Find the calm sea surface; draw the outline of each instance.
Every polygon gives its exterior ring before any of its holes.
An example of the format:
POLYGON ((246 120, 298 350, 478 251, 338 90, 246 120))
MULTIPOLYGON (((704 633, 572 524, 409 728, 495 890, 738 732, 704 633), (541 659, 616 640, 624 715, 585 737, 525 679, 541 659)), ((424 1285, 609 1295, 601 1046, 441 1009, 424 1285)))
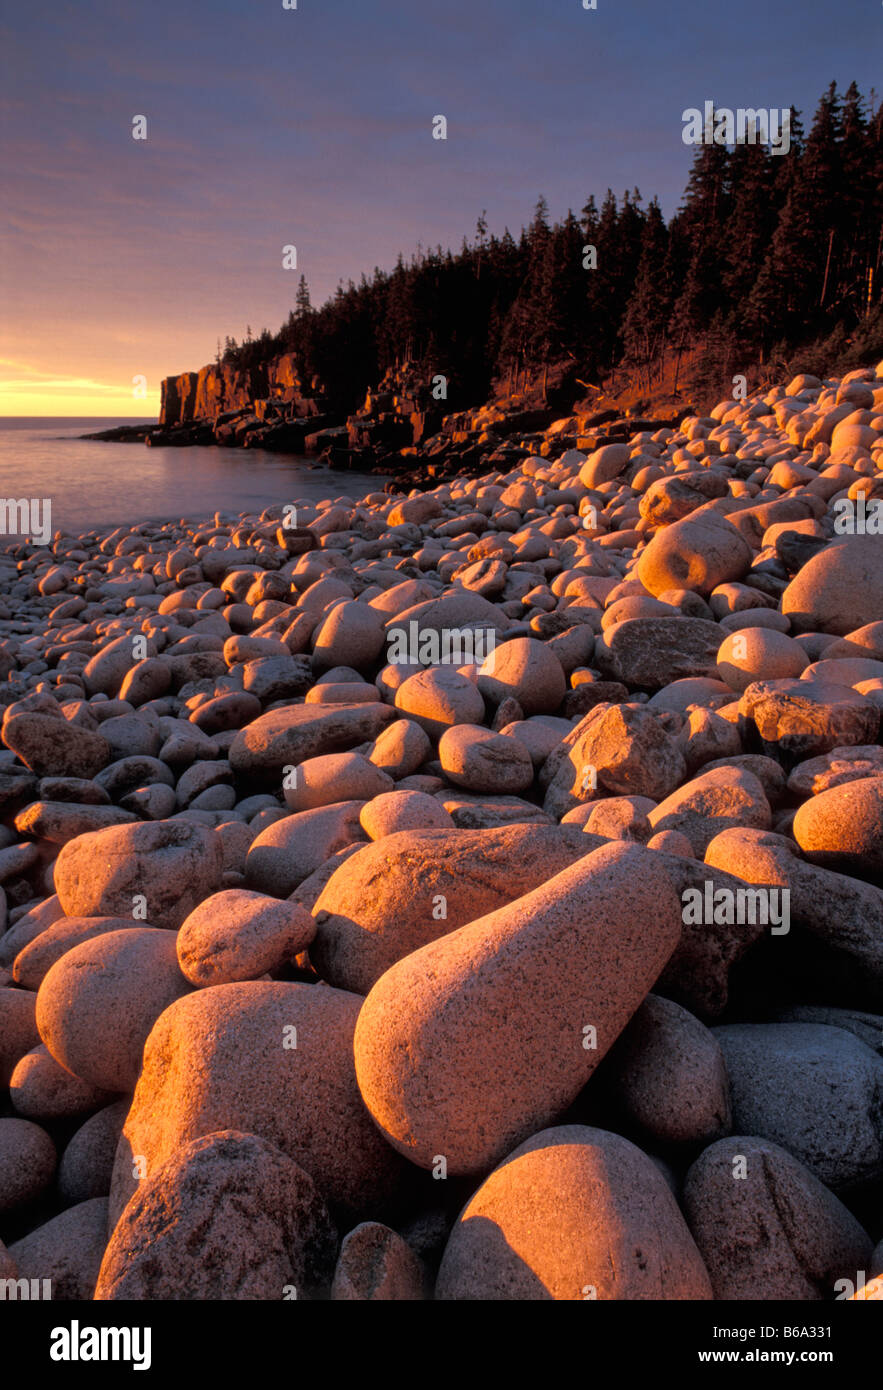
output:
MULTIPOLYGON (((209 519, 216 511, 256 513, 275 503, 318 500, 346 495, 356 499, 383 488, 385 477, 333 471, 296 456, 218 447, 149 448, 139 443, 111 443, 81 439, 82 434, 141 421, 134 419, 0 417, 0 498, 51 498, 51 528, 76 533, 110 525, 133 524, 146 520, 209 519)), ((0 525, 6 516, 0 509, 0 525)))

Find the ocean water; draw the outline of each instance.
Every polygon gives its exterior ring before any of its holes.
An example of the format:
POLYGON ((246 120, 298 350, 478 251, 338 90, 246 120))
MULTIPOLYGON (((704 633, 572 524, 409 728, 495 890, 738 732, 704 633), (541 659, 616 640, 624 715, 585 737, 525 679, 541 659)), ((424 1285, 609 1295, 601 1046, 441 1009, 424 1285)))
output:
MULTIPOLYGON (((126 424, 142 423, 141 419, 0 417, 0 498, 50 499, 51 529, 77 533, 107 526, 133 524, 147 520, 208 519, 217 511, 256 513, 273 504, 348 496, 356 499, 383 488, 385 476, 333 471, 304 458, 268 452, 214 447, 150 448, 140 443, 113 443, 81 439, 83 434, 126 424)), ((0 528, 6 525, 6 509, 0 506, 0 528)))

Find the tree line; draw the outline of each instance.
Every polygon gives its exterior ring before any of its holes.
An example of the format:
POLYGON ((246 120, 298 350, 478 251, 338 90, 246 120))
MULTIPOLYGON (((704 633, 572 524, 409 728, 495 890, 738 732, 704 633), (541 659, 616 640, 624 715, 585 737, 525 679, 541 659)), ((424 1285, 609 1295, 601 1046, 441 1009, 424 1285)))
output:
POLYGON ((577 382, 594 384, 620 366, 649 388, 699 346, 702 350, 690 384, 747 363, 785 357, 804 347, 838 351, 851 341, 883 348, 883 109, 863 97, 854 82, 842 96, 833 82, 821 98, 808 134, 792 107, 790 153, 776 156, 759 143, 697 145, 681 206, 667 225, 655 198, 645 205, 638 188, 617 197, 609 188, 599 208, 591 195, 580 213, 553 222, 542 196, 519 236, 489 234, 484 212, 459 250, 419 248, 408 260, 344 285, 320 308, 313 308, 305 278, 301 275, 294 307, 279 332, 226 340, 221 359, 245 367, 285 351, 298 354, 303 378, 318 376, 349 409, 391 368, 405 362, 425 364, 427 375, 446 374, 453 402, 472 403, 488 397, 495 377, 516 381, 550 363, 564 364, 577 382))

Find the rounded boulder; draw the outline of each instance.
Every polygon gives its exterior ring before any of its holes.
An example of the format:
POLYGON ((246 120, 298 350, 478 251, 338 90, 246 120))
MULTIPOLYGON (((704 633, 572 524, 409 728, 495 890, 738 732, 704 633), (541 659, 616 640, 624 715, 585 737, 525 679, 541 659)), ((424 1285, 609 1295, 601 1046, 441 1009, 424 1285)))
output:
POLYGON ((566 1125, 539 1132, 513 1152, 489 1176, 462 1211, 445 1248, 436 1289, 438 1300, 584 1301, 707 1300, 712 1297, 710 1281, 699 1252, 666 1181, 651 1159, 633 1144, 617 1134, 581 1125, 566 1125))

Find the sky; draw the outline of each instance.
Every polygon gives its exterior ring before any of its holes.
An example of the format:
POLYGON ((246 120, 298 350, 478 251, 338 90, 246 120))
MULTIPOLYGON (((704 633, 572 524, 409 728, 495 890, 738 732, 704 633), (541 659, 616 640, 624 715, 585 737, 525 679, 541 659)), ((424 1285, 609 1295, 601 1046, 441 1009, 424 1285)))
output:
POLYGON ((682 141, 684 109, 704 105, 802 109, 805 126, 832 78, 843 91, 853 78, 866 95, 882 71, 883 5, 872 0, 739 0, 599 0, 591 11, 579 0, 296 0, 296 9, 283 9, 283 0, 138 0, 0 1, 0 415, 157 416, 161 377, 197 369, 215 356, 216 339, 279 328, 292 305, 301 272, 318 306, 344 281, 409 255, 417 245, 458 247, 485 208, 490 231, 518 233, 542 192, 554 218, 611 188, 658 196, 666 217, 677 209, 693 153, 682 141), (283 270, 283 246, 297 247, 297 270, 283 270), (447 140, 431 137, 436 115, 447 117, 447 140), (133 140, 134 117, 145 116, 147 139, 133 140))

